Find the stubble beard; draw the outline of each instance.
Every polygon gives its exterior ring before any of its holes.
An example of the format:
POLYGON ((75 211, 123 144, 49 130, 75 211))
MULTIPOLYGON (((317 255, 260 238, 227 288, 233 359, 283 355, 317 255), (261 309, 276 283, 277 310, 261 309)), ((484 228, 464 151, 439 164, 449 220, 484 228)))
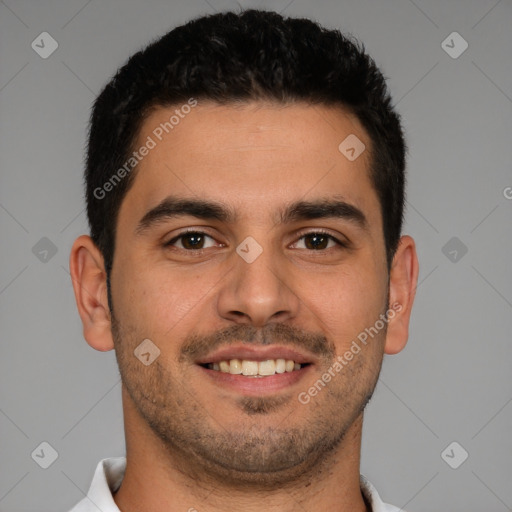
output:
POLYGON ((308 480, 319 474, 334 461, 337 451, 351 428, 362 415, 364 409, 371 398, 380 373, 382 357, 374 353, 367 357, 360 354, 346 367, 308 404, 301 405, 294 394, 275 397, 240 397, 236 402, 241 421, 227 422, 207 411, 179 377, 174 376, 157 360, 146 368, 132 353, 138 343, 135 329, 123 328, 112 313, 112 328, 117 360, 123 384, 140 417, 162 443, 169 461, 177 466, 181 472, 197 477, 199 472, 223 485, 244 487, 253 486, 270 490, 308 480), (268 426, 268 417, 288 406, 295 408, 309 407, 308 420, 287 428, 293 421, 293 410, 284 420, 276 421, 276 425, 268 426))

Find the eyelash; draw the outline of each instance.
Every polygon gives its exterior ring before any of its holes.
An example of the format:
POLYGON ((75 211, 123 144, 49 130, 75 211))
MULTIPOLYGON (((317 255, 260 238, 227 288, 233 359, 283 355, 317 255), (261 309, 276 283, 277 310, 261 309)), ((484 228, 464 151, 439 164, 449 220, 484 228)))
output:
MULTIPOLYGON (((318 229, 311 231, 303 232, 299 232, 297 241, 298 241, 309 235, 323 235, 335 242, 338 246, 338 248, 347 248, 348 244, 339 240, 328 232, 322 229, 318 229)), ((205 232, 193 229, 184 231, 177 236, 167 242, 163 244, 165 248, 170 247, 178 240, 191 234, 204 235, 213 239, 215 238, 205 232)), ((208 249, 186 249, 176 248, 179 250, 191 253, 202 254, 202 252, 208 249)), ((325 252, 334 247, 316 250, 305 249, 311 252, 325 252)))

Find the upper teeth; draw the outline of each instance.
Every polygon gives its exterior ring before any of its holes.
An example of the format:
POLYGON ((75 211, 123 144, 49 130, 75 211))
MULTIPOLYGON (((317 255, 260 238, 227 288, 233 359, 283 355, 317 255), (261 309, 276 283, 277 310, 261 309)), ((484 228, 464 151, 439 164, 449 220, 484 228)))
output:
POLYGON ((301 369, 301 364, 296 363, 292 360, 278 359, 272 359, 264 361, 257 361, 233 359, 229 360, 225 360, 218 363, 212 363, 208 364, 208 368, 226 373, 235 374, 241 374, 245 376, 268 376, 273 375, 276 373, 292 372, 292 371, 301 369))

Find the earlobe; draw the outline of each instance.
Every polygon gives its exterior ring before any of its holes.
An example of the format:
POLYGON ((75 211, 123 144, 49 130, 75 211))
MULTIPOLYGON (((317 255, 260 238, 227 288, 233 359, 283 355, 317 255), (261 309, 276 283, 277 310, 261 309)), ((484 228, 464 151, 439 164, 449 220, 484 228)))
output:
POLYGON ((103 258, 100 251, 89 236, 83 235, 76 239, 71 250, 69 265, 77 308, 82 321, 84 337, 89 345, 99 351, 113 350, 114 346, 111 330, 111 321, 107 295, 106 275, 103 258))
POLYGON ((409 323, 416 290, 419 267, 414 240, 409 236, 406 235, 401 237, 397 250, 395 254, 390 272, 389 299, 389 308, 390 308, 388 325, 386 337, 385 350, 385 354, 395 354, 401 351, 405 346, 408 339, 409 323))

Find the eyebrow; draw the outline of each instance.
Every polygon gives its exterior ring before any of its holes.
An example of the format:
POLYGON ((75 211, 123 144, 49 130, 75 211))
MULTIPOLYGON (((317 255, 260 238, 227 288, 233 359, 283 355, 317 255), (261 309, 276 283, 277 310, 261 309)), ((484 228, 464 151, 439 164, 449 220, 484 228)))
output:
MULTIPOLYGON (((189 216, 204 220, 213 220, 225 223, 236 223, 238 216, 232 208, 217 202, 203 199, 168 196, 156 206, 148 211, 139 222, 134 233, 140 235, 159 223, 175 218, 189 216)), ((340 196, 309 201, 301 200, 293 202, 278 212, 278 223, 287 224, 303 220, 308 220, 334 218, 349 221, 364 230, 368 230, 368 221, 363 211, 354 205, 347 202, 340 196)))

